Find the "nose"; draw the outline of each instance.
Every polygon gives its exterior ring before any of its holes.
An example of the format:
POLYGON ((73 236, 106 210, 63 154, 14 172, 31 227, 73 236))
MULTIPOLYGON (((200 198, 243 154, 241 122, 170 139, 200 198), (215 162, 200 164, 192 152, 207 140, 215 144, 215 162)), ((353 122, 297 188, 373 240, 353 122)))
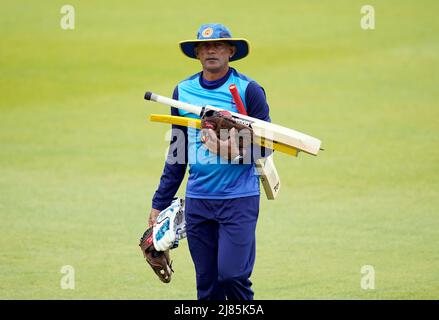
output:
POLYGON ((216 52, 216 48, 215 44, 208 44, 206 50, 207 48, 207 52, 210 53, 214 53, 216 52))

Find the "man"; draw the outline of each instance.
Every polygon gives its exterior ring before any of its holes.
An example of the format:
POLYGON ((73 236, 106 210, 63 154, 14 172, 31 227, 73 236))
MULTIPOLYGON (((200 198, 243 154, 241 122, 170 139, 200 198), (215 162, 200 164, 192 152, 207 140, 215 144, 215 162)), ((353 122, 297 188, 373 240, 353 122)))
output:
MULTIPOLYGON (((173 125, 173 137, 159 186, 153 197, 149 225, 154 224, 160 211, 169 206, 183 179, 189 162, 190 168, 186 191, 185 211, 188 244, 195 267, 198 299, 222 300, 227 299, 252 300, 253 296, 250 278, 255 260, 255 232, 259 209, 260 192, 259 187, 259 177, 255 169, 254 161, 264 155, 265 151, 257 155, 251 147, 240 151, 234 137, 237 133, 232 131, 228 140, 219 140, 211 129, 200 136, 200 130, 173 125), (251 154, 250 161, 245 162, 242 157, 251 154), (184 161, 169 161, 179 157, 184 161), (218 154, 217 143, 221 146, 218 154), (220 158, 226 154, 227 160, 220 158)), ((231 111, 238 112, 229 91, 229 85, 233 83, 237 86, 249 116, 269 121, 269 110, 264 91, 257 83, 229 66, 229 62, 244 58, 249 52, 249 45, 247 40, 232 37, 228 29, 220 24, 205 24, 199 29, 196 40, 183 41, 179 44, 184 54, 201 62, 202 71, 179 83, 173 92, 173 98, 197 105, 211 105, 231 111)), ((196 116, 171 107, 172 115, 197 118, 196 116)))

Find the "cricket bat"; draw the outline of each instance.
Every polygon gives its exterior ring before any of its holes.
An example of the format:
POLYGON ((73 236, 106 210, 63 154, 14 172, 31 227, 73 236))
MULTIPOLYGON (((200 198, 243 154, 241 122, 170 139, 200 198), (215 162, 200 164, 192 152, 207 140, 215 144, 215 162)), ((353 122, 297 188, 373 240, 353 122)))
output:
POLYGON ((273 160, 273 153, 271 155, 265 158, 258 159, 256 162, 256 168, 260 176, 261 181, 268 200, 274 200, 277 196, 279 192, 280 188, 280 178, 279 176, 273 160))
MULTIPOLYGON (((297 131, 288 128, 251 117, 232 112, 230 112, 234 120, 253 129, 254 135, 263 139, 287 145, 309 154, 313 155, 317 155, 320 150, 321 142, 319 139, 313 137, 297 131)), ((176 100, 155 94, 151 92, 146 92, 145 97, 146 100, 154 101, 166 105, 177 108, 202 117, 206 110, 222 111, 223 109, 208 105, 204 106, 198 106, 176 100)))
MULTIPOLYGON (((156 114, 152 114, 148 117, 150 121, 155 122, 171 124, 201 129, 201 120, 192 118, 186 117, 167 115, 156 114)), ((258 137, 254 137, 253 142, 261 146, 296 157, 298 156, 298 151, 296 148, 280 143, 258 137)))
MULTIPOLYGON (((280 179, 276 168, 274 164, 273 157, 273 153, 267 157, 256 160, 255 164, 263 186, 266 195, 268 200, 274 200, 278 194, 280 189, 280 179)), ((248 115, 246 111, 242 100, 235 84, 232 84, 228 87, 231 93, 234 101, 238 110, 241 115, 248 115)))

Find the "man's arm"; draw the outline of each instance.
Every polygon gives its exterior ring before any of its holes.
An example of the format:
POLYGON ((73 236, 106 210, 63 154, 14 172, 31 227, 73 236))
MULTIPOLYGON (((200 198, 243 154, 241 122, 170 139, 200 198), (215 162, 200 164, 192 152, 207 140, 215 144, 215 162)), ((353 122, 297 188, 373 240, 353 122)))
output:
MULTIPOLYGON (((161 176, 159 185, 152 199, 152 208, 149 219, 149 224, 153 225, 159 213, 170 205, 184 178, 188 162, 187 147, 187 128, 182 126, 172 125, 172 136, 166 162, 161 176), (184 161, 174 161, 177 159, 180 159, 184 161), (182 151, 185 154, 177 154, 182 151)), ((178 109, 171 107, 171 115, 178 116, 178 109)), ((173 94, 173 99, 178 99, 178 88, 176 87, 173 94)))
MULTIPOLYGON (((245 94, 245 98, 247 107, 247 114, 251 117, 266 121, 271 122, 269 114, 269 106, 266 100, 266 95, 264 90, 257 82, 253 81, 248 84, 245 94)), ((248 148, 251 148, 251 157, 252 162, 253 162, 261 158, 269 156, 273 151, 272 149, 257 146, 253 144, 248 148)))
MULTIPOLYGON (((248 164, 256 162, 260 158, 268 157, 274 150, 254 144, 250 144, 241 151, 239 149, 236 138, 236 133, 234 129, 230 130, 231 139, 227 140, 220 140, 217 136, 217 132, 207 127, 203 129, 205 131, 202 137, 202 141, 210 152, 220 155, 224 158, 231 160, 236 163, 238 158, 240 163, 248 164)), ((247 105, 247 114, 250 116, 264 121, 271 122, 269 115, 269 108, 263 88, 253 81, 252 80, 247 87, 245 94, 247 105)), ((246 140, 244 136, 244 141, 246 140)))

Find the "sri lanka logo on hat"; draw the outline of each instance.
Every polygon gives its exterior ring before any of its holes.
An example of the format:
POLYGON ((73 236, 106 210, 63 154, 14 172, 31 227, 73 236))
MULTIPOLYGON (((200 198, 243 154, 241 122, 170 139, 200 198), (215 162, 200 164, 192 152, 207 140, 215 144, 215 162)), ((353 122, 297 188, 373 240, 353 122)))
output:
POLYGON ((241 59, 247 56, 249 52, 249 43, 246 39, 242 38, 233 38, 230 32, 224 25, 220 24, 203 24, 199 29, 197 35, 197 39, 191 40, 182 41, 179 43, 182 51, 185 55, 191 58, 197 59, 195 52, 195 48, 198 44, 202 42, 215 41, 225 41, 231 45, 236 47, 236 51, 234 55, 230 58, 230 61, 233 61, 241 59))
POLYGON ((202 31, 201 35, 202 33, 202 36, 208 38, 206 37, 210 37, 213 33, 213 29, 210 27, 206 28, 202 31))

